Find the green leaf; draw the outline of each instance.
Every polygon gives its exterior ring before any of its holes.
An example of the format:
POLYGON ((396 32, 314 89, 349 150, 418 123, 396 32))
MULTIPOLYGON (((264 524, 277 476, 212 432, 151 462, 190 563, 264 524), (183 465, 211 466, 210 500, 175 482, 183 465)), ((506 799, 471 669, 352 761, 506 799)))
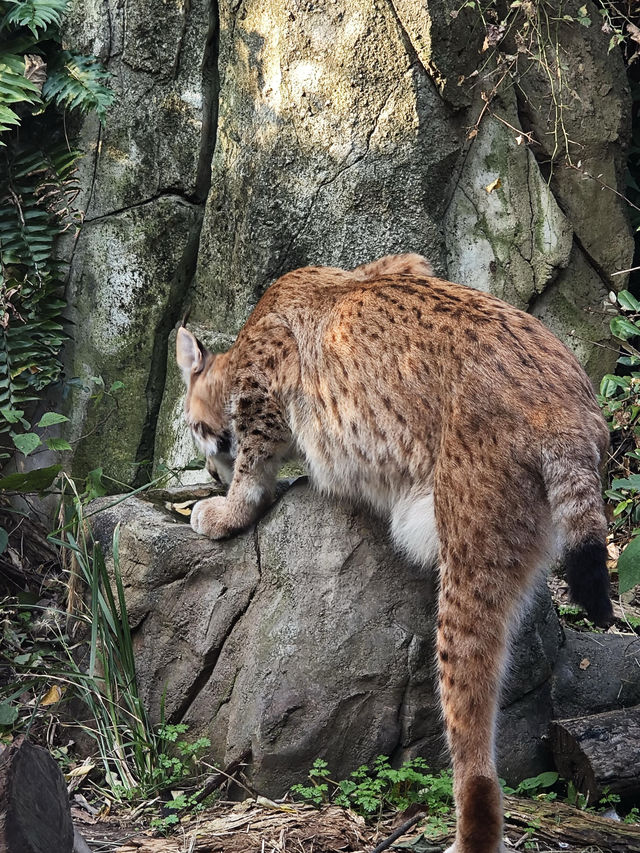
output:
POLYGON ((65 451, 73 449, 66 439, 54 437, 46 438, 45 442, 49 449, 53 451, 65 451))
POLYGON ((7 531, 4 528, 0 527, 0 554, 4 553, 8 545, 9 539, 7 531))
POLYGON ((61 414, 54 412, 46 412, 42 417, 38 423, 37 426, 41 428, 48 427, 57 424, 69 421, 69 418, 61 414))
POLYGON ((601 381, 599 390, 601 396, 608 398, 613 396, 620 385, 620 378, 612 374, 605 374, 601 381))
POLYGON ((631 474, 625 478, 614 479, 611 484, 611 488, 614 490, 621 489, 632 489, 636 491, 640 491, 640 474, 631 474))
POLYGON ((5 22, 20 27, 26 27, 32 32, 34 36, 38 36, 38 30, 44 30, 51 24, 59 26, 64 12, 68 4, 67 0, 23 0, 23 2, 12 0, 13 6, 6 14, 5 22))
POLYGON ((619 582, 619 590, 620 594, 624 594, 640 583, 640 535, 632 540, 622 552, 619 557, 617 565, 619 582))
POLYGON ((57 464, 51 466, 40 468, 24 473, 12 473, 0 479, 0 490, 22 492, 40 492, 49 487, 53 482, 62 468, 62 465, 57 464))
POLYGON ((13 424, 19 422, 22 418, 24 414, 24 410, 19 410, 8 408, 0 409, 0 413, 5 419, 9 423, 13 424))
POLYGON ((558 781, 559 775, 557 771, 546 771, 535 777, 532 777, 522 780, 516 790, 520 792, 534 790, 540 788, 550 787, 558 781))
POLYGON ((624 309, 636 312, 640 312, 640 301, 627 290, 622 290, 617 295, 618 302, 624 309))
POLYGON ((0 705, 0 726, 11 726, 16 720, 18 716, 18 709, 14 706, 7 702, 2 702, 0 705))
POLYGON ((103 470, 101 467, 88 472, 85 482, 85 489, 86 499, 89 501, 102 496, 106 495, 107 491, 102 480, 103 470))
POLYGON ((627 340, 635 336, 640 335, 640 327, 626 318, 624 317, 618 316, 610 319, 610 328, 611 332, 614 336, 623 340, 627 340))
POLYGON ((12 436, 12 440, 18 450, 26 456, 33 452, 38 447, 42 444, 40 437, 34 433, 26 433, 12 436))
POLYGON ((106 84, 111 76, 96 57, 85 56, 61 50, 56 63, 48 71, 47 79, 43 87, 43 97, 49 104, 53 102, 70 110, 78 108, 83 112, 95 111, 101 121, 105 118, 106 112, 114 98, 114 93, 106 84))

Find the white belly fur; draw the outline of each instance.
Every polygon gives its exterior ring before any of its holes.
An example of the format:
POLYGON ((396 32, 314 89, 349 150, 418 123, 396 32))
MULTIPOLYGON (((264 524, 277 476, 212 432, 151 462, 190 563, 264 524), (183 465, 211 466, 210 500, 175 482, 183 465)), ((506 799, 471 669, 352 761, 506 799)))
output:
POLYGON ((408 496, 401 498, 391 507, 391 533, 395 543, 412 561, 427 566, 433 565, 436 561, 438 554, 439 543, 435 520, 433 494, 429 493, 418 497, 414 496, 408 496))

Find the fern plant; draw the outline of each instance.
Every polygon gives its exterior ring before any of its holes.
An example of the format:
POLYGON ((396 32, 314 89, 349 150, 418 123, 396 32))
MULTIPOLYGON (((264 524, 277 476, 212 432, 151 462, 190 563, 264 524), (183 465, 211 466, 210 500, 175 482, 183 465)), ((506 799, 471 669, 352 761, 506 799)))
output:
POLYGON ((27 453, 35 442, 23 441, 31 426, 25 413, 46 387, 59 378, 62 369, 58 355, 65 338, 62 319, 65 267, 56 255, 56 242, 63 231, 80 226, 81 216, 73 207, 78 191, 74 171, 81 152, 69 148, 62 131, 63 110, 95 111, 102 122, 114 96, 107 84, 108 74, 96 58, 80 55, 61 49, 59 31, 68 0, 0 0, 0 209, 0 459, 6 458, 15 447, 27 453))

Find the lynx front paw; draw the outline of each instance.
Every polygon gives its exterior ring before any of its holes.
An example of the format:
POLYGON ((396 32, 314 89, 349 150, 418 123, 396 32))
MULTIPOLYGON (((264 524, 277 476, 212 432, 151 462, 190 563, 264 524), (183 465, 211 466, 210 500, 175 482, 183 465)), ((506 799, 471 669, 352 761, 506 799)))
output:
POLYGON ((218 496, 197 502, 191 511, 190 525, 194 531, 214 539, 221 539, 230 534, 229 524, 225 521, 227 498, 218 496))

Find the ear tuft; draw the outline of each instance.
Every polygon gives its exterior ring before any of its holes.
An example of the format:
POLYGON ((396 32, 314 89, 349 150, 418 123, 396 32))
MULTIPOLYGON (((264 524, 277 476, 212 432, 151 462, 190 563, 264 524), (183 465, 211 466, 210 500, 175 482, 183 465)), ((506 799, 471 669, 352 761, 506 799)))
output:
POLYGON ((205 349, 195 336, 183 326, 178 328, 176 340, 176 355, 177 363, 181 370, 186 383, 188 383, 192 374, 201 372, 204 366, 205 356, 205 349))

